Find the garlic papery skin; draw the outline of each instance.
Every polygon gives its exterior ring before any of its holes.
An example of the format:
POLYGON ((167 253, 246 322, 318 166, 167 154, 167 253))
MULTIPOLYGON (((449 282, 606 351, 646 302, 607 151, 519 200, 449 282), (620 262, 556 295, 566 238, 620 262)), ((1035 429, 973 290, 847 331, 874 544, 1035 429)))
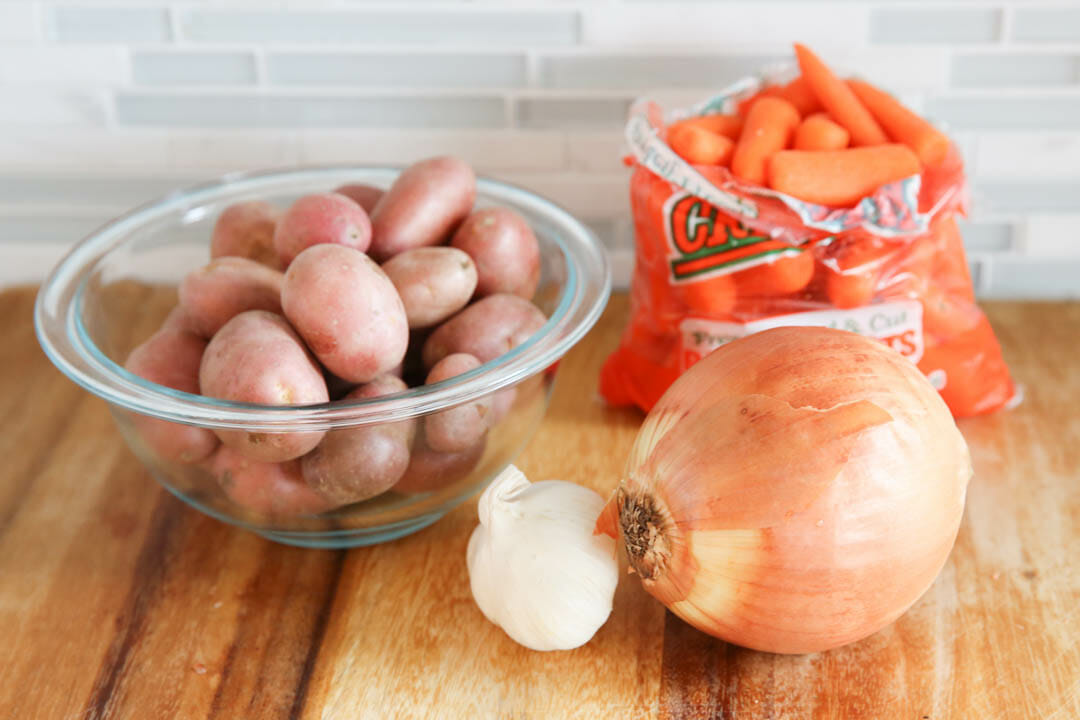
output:
POLYGON ((468 542, 467 563, 473 597, 483 614, 519 644, 538 651, 563 650, 579 647, 589 641, 610 615, 619 574, 615 542, 611 537, 593 533, 595 522, 606 502, 598 493, 577 484, 554 480, 531 483, 518 468, 510 464, 482 494, 478 509, 480 521, 468 542))

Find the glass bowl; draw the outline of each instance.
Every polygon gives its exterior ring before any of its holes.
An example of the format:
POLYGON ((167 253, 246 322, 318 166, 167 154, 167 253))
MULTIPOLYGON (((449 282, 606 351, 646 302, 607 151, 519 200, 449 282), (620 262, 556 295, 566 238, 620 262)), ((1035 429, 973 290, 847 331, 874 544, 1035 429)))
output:
POLYGON ((169 195, 118 218, 82 241, 59 263, 40 290, 34 312, 38 339, 51 361, 73 381, 107 401, 126 443, 165 488, 199 511, 285 544, 334 548, 372 544, 400 537, 426 526, 479 491, 522 450, 536 430, 546 410, 558 360, 597 322, 610 294, 610 273, 605 253, 594 235, 579 221, 548 200, 513 185, 482 178, 477 183, 477 207, 499 205, 512 208, 526 218, 536 234, 541 250, 541 281, 533 301, 549 317, 545 325, 527 341, 506 354, 450 380, 375 399, 302 406, 266 406, 224 401, 178 391, 144 380, 122 368, 129 352, 155 332, 177 301, 176 288, 184 274, 208 262, 210 232, 219 213, 233 203, 259 199, 284 208, 299 196, 355 182, 388 187, 399 173, 399 168, 320 167, 236 174, 169 195), (344 433, 362 426, 395 423, 422 424, 426 416, 492 394, 509 411, 489 429, 484 446, 463 459, 430 456, 418 461, 419 439, 413 441, 412 462, 423 465, 412 482, 365 501, 316 514, 243 498, 232 481, 219 483, 210 470, 213 458, 193 464, 167 459, 149 448, 139 431, 140 423, 163 421, 180 433, 184 426, 263 433, 312 432, 344 433))

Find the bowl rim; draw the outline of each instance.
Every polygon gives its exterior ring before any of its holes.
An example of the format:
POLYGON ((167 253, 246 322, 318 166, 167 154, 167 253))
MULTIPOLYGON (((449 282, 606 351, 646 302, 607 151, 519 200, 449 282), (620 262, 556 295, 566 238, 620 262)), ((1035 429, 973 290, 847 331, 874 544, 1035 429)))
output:
POLYGON ((217 429, 243 429, 267 432, 315 431, 403 420, 461 404, 512 386, 552 366, 597 323, 611 293, 611 269, 605 250, 593 232, 563 208, 543 196, 510 183, 481 176, 477 177, 477 196, 540 216, 555 230, 550 235, 566 263, 566 283, 547 322, 523 344, 473 370, 440 383, 421 386, 387 396, 358 401, 336 401, 312 405, 271 406, 226 401, 176 390, 139 378, 105 355, 93 342, 81 319, 87 285, 100 261, 146 225, 179 212, 181 218, 231 194, 286 187, 290 183, 325 180, 330 188, 332 179, 389 184, 405 167, 345 164, 303 166, 232 173, 167 194, 124 213, 81 239, 59 262, 39 289, 34 308, 35 331, 41 346, 52 363, 77 384, 110 403, 137 413, 168 421, 217 429))

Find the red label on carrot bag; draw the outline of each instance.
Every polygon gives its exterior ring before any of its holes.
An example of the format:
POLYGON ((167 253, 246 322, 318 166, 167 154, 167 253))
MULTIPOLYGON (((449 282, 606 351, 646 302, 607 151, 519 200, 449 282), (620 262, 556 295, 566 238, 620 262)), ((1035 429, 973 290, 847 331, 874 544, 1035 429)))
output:
POLYGON ((897 301, 876 304, 847 310, 833 309, 779 315, 743 323, 725 322, 689 317, 681 322, 680 370, 685 370, 709 353, 728 342, 760 331, 783 326, 816 326, 844 330, 878 339, 917 364, 925 352, 922 322, 922 304, 916 301, 897 301))
POLYGON ((686 192, 676 192, 666 202, 663 209, 666 235, 670 251, 670 278, 673 283, 699 279, 704 275, 728 274, 766 262, 781 254, 800 252, 790 244, 750 230, 744 223, 703 199, 686 192))

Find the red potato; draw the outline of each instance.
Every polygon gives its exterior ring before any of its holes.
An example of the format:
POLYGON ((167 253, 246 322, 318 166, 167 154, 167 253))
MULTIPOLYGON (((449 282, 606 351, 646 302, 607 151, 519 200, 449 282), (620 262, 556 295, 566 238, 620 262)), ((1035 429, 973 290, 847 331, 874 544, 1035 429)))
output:
MULTIPOLYGON (((173 327, 160 330, 131 352, 124 367, 139 377, 175 390, 199 395, 199 368, 207 342, 195 334, 173 327)), ((145 446, 159 458, 165 461, 189 464, 198 462, 208 457, 219 445, 218 439, 211 430, 166 421, 137 414, 132 414, 134 428, 145 446)))
POLYGON ((367 251, 371 242, 372 226, 368 214, 352 199, 335 193, 309 195, 299 198, 285 213, 277 224, 273 240, 275 249, 284 267, 288 267, 296 256, 309 247, 321 244, 331 244, 344 246, 363 252, 367 251))
POLYGON ((530 300, 536 292, 540 274, 540 252, 536 237, 526 221, 517 213, 507 208, 495 207, 475 211, 468 217, 454 235, 450 245, 467 252, 476 264, 478 276, 476 295, 481 297, 499 293, 511 293, 530 300))
POLYGON ((475 201, 476 187, 475 174, 468 164, 456 157, 440 156, 419 162, 404 170, 376 206, 372 214, 373 237, 370 254, 381 262, 403 251, 417 247, 442 244, 469 213, 475 201))
MULTIPOLYGON (((309 487, 329 502, 337 506, 363 501, 389 490, 403 475, 409 463, 411 446, 415 435, 416 420, 411 418, 404 421, 329 431, 318 447, 301 459, 302 474, 309 487)), ((347 395, 343 400, 359 400, 383 396, 407 390, 408 386, 398 378, 382 374, 371 382, 359 387, 347 395)))
POLYGON ((293 460, 281 463, 260 462, 228 447, 221 447, 209 463, 209 470, 230 501, 252 512, 275 518, 285 518, 323 513, 333 508, 333 504, 313 491, 303 482, 299 461, 293 460))
POLYGON ((446 247, 422 247, 402 252, 387 261, 382 268, 396 288, 404 306, 410 328, 423 328, 436 325, 465 307, 477 287, 477 268, 469 255, 458 249, 446 247))
POLYGON ((217 219, 211 235, 210 252, 211 258, 226 257, 241 257, 256 261, 277 270, 283 269, 273 243, 274 232, 281 213, 279 209, 263 201, 251 201, 234 204, 226 208, 217 219))
POLYGON ((168 314, 162 323, 161 330, 180 330, 199 335, 199 333, 184 308, 178 304, 168 314))
POLYGON ((281 314, 281 290, 284 276, 281 272, 249 259, 237 257, 221 257, 186 275, 179 287, 179 299, 189 326, 206 338, 210 338, 233 317, 248 310, 261 310, 281 314))
POLYGON ((402 301, 392 283, 383 270, 362 252, 339 245, 316 245, 303 251, 288 268, 282 291, 282 304, 286 316, 326 368, 342 379, 357 383, 367 382, 402 362, 409 340, 408 322, 402 301))
POLYGON ((342 195, 351 199, 362 207, 366 213, 370 215, 378 202, 385 193, 383 189, 374 186, 363 184, 348 184, 337 188, 332 192, 342 195))
POLYGON ((536 332, 547 320, 543 313, 529 301, 515 295, 505 294, 496 294, 484 298, 472 304, 438 327, 428 338, 423 347, 422 356, 425 367, 431 368, 446 356, 455 353, 469 353, 484 363, 502 355, 524 342, 536 332))
MULTIPOLYGON (((477 444, 485 436, 492 418, 493 397, 490 395, 425 417, 425 437, 429 448, 441 452, 461 452, 477 444)), ((427 377, 426 384, 434 384, 457 376, 479 367, 482 363, 475 357, 465 353, 456 353, 447 356, 434 365, 427 377)))
MULTIPOLYGON (((296 333, 282 317, 265 311, 248 311, 235 316, 210 341, 203 356, 199 373, 200 387, 204 395, 225 400, 276 406, 326 403, 329 398, 322 372, 296 333)), ((225 444, 253 459, 268 462, 280 462, 299 457, 315 448, 324 436, 324 432, 255 433, 238 430, 218 430, 217 434, 225 444)))
POLYGON ((512 409, 517 398, 517 387, 511 387, 492 394, 492 405, 489 426, 493 427, 509 414, 512 409))
POLYGON ((463 451, 446 453, 434 450, 429 447, 421 432, 416 442, 406 471, 393 488, 395 492, 410 494, 436 491, 449 486, 467 477, 479 463, 483 456, 486 444, 486 436, 474 446, 463 451))

